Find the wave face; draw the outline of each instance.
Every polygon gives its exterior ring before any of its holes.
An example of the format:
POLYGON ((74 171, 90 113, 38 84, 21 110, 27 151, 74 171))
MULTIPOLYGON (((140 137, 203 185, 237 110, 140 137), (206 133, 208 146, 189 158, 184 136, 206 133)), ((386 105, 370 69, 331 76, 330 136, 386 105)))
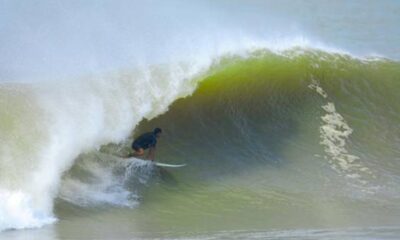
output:
MULTIPOLYGON (((248 167, 262 165, 283 166, 294 164, 301 168, 309 178, 308 168, 328 173, 332 171, 346 181, 352 182, 364 190, 375 187, 380 177, 395 176, 398 172, 397 158, 399 142, 397 125, 399 118, 398 94, 399 84, 396 78, 400 72, 398 62, 381 59, 357 59, 345 55, 333 54, 315 50, 292 49, 279 54, 262 51, 256 52, 247 58, 233 57, 222 59, 220 64, 211 69, 209 73, 191 97, 177 101, 166 114, 138 128, 143 129, 156 125, 164 127, 167 132, 163 154, 184 160, 188 156, 188 160, 198 168, 207 168, 207 173, 217 177, 226 170, 230 174, 248 167), (213 169, 208 169, 209 163, 213 163, 213 169)), ((320 183, 324 179, 314 180, 320 183)))
MULTIPOLYGON (((94 152, 80 157, 75 165, 63 179, 59 197, 73 206, 88 207, 108 206, 135 207, 142 202, 151 208, 130 216, 145 222, 151 227, 138 230, 151 232, 154 228, 161 232, 172 228, 179 232, 193 229, 236 229, 246 227, 262 230, 266 227, 321 226, 330 227, 384 225, 394 225, 400 217, 398 178, 400 167, 398 159, 400 142, 397 126, 400 116, 397 76, 400 72, 400 63, 382 59, 357 59, 346 55, 334 54, 316 50, 296 48, 278 54, 263 49, 245 56, 229 56, 222 58, 203 75, 198 86, 192 95, 178 100, 172 104, 167 112, 153 119, 142 121, 135 131, 136 135, 158 126, 165 130, 158 148, 158 159, 164 162, 189 164, 183 170, 165 174, 150 166, 110 157, 109 153, 124 154, 128 151, 132 138, 122 144, 102 146, 101 151, 109 154, 94 152), (246 224, 240 221, 236 219, 246 219, 246 224)), ((61 215, 66 212, 64 203, 59 206, 61 215)))

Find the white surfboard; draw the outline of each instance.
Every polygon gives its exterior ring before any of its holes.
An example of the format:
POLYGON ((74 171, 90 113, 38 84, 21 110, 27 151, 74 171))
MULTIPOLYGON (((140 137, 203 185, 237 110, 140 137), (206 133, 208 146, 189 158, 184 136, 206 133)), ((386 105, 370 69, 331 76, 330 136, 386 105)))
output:
POLYGON ((157 162, 154 162, 155 165, 160 167, 164 167, 177 168, 186 166, 186 164, 169 164, 157 162))
POLYGON ((139 159, 134 157, 130 157, 132 158, 128 158, 133 160, 136 161, 140 161, 146 163, 153 164, 160 167, 177 168, 186 166, 186 164, 171 164, 163 163, 154 161, 139 159))

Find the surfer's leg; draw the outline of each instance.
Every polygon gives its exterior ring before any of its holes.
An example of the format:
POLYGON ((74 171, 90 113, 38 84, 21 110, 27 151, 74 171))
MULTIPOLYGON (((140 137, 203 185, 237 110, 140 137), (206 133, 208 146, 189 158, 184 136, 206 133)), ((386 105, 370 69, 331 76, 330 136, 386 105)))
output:
POLYGON ((135 151, 132 153, 130 153, 128 157, 139 157, 143 155, 144 155, 144 149, 139 145, 134 143, 132 145, 132 149, 135 151))
POLYGON ((133 149, 136 151, 130 155, 134 157, 139 157, 144 155, 144 149, 142 148, 137 148, 139 149, 133 149))

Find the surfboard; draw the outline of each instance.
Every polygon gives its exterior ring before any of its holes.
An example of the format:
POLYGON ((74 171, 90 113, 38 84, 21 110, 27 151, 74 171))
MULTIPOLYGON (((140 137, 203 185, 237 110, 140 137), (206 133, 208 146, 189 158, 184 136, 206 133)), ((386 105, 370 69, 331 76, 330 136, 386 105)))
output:
POLYGON ((177 168, 186 166, 186 164, 169 164, 157 162, 154 162, 155 165, 160 167, 164 167, 177 168))
POLYGON ((134 157, 130 157, 132 158, 128 158, 136 161, 141 161, 145 163, 149 163, 150 161, 150 163, 155 165, 159 167, 176 168, 183 167, 187 165, 185 164, 170 164, 164 163, 153 161, 146 160, 140 159, 134 157))

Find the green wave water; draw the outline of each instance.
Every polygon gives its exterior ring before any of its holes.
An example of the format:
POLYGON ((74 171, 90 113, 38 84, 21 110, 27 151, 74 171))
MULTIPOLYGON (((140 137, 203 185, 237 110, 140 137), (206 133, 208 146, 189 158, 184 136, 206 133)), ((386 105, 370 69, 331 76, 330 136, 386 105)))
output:
POLYGON ((195 1, 103 1, 89 2, 40 0, 34 2, 0 1, 0 239, 341 239, 399 239, 400 113, 400 70, 399 23, 400 2, 395 0, 365 1, 282 0, 278 1, 211 0, 195 1), (176 169, 160 169, 147 162, 121 158, 129 153, 132 139, 158 126, 165 130, 158 144, 157 161, 171 163, 187 163, 187 167, 176 169))
MULTIPOLYGON (((135 129, 135 135, 158 126, 165 129, 157 153, 159 161, 171 163, 188 163, 184 169, 161 170, 146 166, 133 166, 126 172, 115 166, 131 164, 100 153, 93 153, 81 157, 65 179, 56 213, 61 219, 58 229, 62 233, 77 224, 93 224, 109 232, 109 224, 121 230, 115 235, 145 237, 191 237, 209 239, 224 237, 245 236, 250 239, 261 239, 288 234, 284 229, 329 229, 325 235, 297 233, 300 238, 327 238, 345 233, 364 234, 371 227, 383 228, 382 232, 376 231, 377 238, 396 235, 400 213, 398 184, 400 135, 397 126, 400 119, 398 91, 399 87, 400 63, 385 59, 358 59, 346 55, 334 54, 313 50, 294 49, 278 54, 262 50, 245 57, 227 56, 216 63, 205 75, 192 95, 176 101, 165 114, 149 121, 144 121, 135 129), (77 198, 68 198, 80 192, 68 192, 72 180, 79 178, 81 182, 96 184, 104 178, 93 169, 110 169, 130 194, 124 196, 133 209, 112 207, 117 202, 107 199, 95 199, 86 193, 77 198), (86 217, 82 219, 71 213, 71 209, 83 207, 86 217), (273 234, 265 229, 285 231, 273 234), (101 207, 111 205, 112 211, 101 207), (93 180, 84 180, 89 174, 93 180)), ((123 145, 109 145, 102 148, 103 153, 126 154, 129 150, 130 139, 123 145)), ((90 237, 94 233, 84 231, 73 237, 80 238, 90 237)), ((100 190, 113 195, 114 184, 100 190)), ((88 188, 75 188, 84 192, 88 188)), ((99 230, 98 236, 106 233, 99 230)))

